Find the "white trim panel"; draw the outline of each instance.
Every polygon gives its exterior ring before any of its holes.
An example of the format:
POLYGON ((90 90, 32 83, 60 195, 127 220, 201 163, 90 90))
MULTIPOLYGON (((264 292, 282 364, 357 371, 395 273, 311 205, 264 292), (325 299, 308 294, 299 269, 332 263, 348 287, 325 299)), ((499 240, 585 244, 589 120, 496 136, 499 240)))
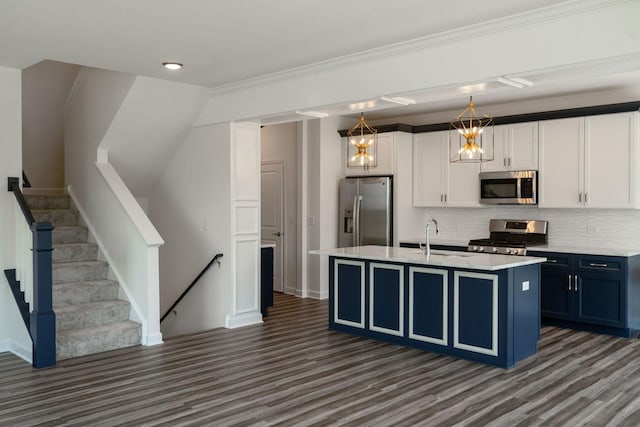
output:
POLYGON ((453 339, 453 347, 463 350, 494 356, 498 356, 498 276, 494 274, 478 273, 472 272, 454 271, 454 307, 453 320, 454 324, 453 339), (466 344, 459 342, 459 281, 460 277, 477 278, 477 279, 490 280, 492 283, 492 346, 490 349, 466 344))
POLYGON ((365 327, 365 262, 361 261, 354 261, 339 259, 334 259, 334 323, 341 324, 348 326, 356 327, 364 329, 365 327), (346 265, 359 266, 361 274, 360 287, 361 294, 360 309, 361 315, 360 322, 353 322, 348 320, 340 319, 338 316, 338 287, 339 283, 338 278, 338 265, 346 265))
POLYGON ((409 267, 409 338, 444 346, 448 346, 448 271, 446 270, 417 267, 409 267), (441 275, 442 277, 442 290, 443 294, 442 307, 442 339, 418 334, 414 333, 414 273, 419 273, 441 275))
POLYGON ((394 265, 371 262, 369 272, 369 289, 370 293, 369 297, 369 330, 399 336, 404 336, 404 265, 394 265), (375 268, 398 271, 399 275, 399 317, 398 321, 399 327, 399 331, 378 326, 375 326, 374 309, 374 270, 375 268))

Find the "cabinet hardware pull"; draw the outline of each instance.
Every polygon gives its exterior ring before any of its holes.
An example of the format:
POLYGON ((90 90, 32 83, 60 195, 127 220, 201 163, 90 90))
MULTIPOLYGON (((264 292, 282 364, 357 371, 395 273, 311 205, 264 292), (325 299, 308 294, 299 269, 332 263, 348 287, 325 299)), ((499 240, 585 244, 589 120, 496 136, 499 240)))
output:
POLYGON ((571 275, 568 275, 568 290, 571 291, 572 289, 572 280, 571 275))
POLYGON ((584 193, 584 200, 585 204, 588 202, 587 197, 588 193, 584 193))
POLYGON ((440 197, 440 201, 443 202, 443 196, 441 193, 440 197))
POLYGON ((578 292, 578 275, 576 275, 578 274, 574 275, 574 291, 578 292))
POLYGON ((510 168, 511 164, 511 159, 509 156, 508 161, 508 165, 510 168))
POLYGON ((608 267, 608 264, 604 263, 589 263, 589 266, 594 267, 599 267, 604 268, 608 267))
POLYGON ((554 259, 547 259, 547 262, 552 263, 557 263, 558 261, 554 259))
POLYGON ((503 158, 503 166, 505 166, 506 168, 507 164, 507 158, 505 158, 507 157, 503 158))
POLYGON ((582 203, 582 193, 579 193, 579 203, 582 203))
POLYGON ((447 194, 444 194, 444 201, 446 204, 447 200, 447 194))

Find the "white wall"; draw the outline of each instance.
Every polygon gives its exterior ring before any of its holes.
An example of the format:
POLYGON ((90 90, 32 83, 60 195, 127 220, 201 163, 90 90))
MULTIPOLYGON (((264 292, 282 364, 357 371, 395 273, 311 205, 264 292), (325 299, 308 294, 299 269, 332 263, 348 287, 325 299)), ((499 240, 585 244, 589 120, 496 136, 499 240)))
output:
POLYGON ((285 261, 284 282, 284 290, 288 293, 295 293, 297 288, 297 253, 298 223, 297 219, 298 193, 297 189, 299 172, 298 167, 298 122, 266 126, 261 131, 261 162, 272 162, 276 161, 284 163, 284 195, 285 199, 283 252, 285 261))
MULTIPOLYGON (((343 153, 344 149, 343 142, 337 130, 347 128, 353 124, 353 119, 336 117, 324 119, 311 120, 307 122, 306 149, 307 159, 307 210, 306 215, 307 239, 307 250, 337 247, 338 239, 338 189, 340 179, 344 177, 343 153)), ((328 257, 307 254, 306 269, 306 286, 298 294, 304 297, 310 297, 323 299, 328 297, 328 257)))
POLYGON ((149 194, 168 163, 189 132, 194 121, 208 100, 208 91, 203 87, 138 76, 131 86, 100 145, 109 151, 109 160, 116 169, 131 192, 137 197, 144 197, 149 194))
POLYGON ((46 60, 22 70, 22 85, 23 143, 22 147, 24 171, 34 188, 45 188, 60 189, 64 188, 64 108, 71 88, 81 67, 76 65, 46 60))
POLYGON ((3 189, 0 193, 0 352, 11 351, 25 358, 29 359, 31 355, 31 341, 7 282, 3 270, 16 268, 15 245, 15 233, 16 223, 14 195, 6 190, 7 177, 21 177, 22 166, 21 133, 21 71, 0 66, 0 123, 0 167, 3 189))
POLYGON ((165 244, 160 250, 160 290, 161 314, 165 312, 216 253, 224 253, 220 267, 214 266, 210 269, 177 308, 177 317, 170 315, 162 324, 163 335, 171 336, 223 326, 229 297, 229 286, 231 279, 230 251, 231 243, 229 232, 230 220, 230 163, 229 124, 193 128, 162 174, 149 198, 148 208, 151 219, 165 240, 165 244))

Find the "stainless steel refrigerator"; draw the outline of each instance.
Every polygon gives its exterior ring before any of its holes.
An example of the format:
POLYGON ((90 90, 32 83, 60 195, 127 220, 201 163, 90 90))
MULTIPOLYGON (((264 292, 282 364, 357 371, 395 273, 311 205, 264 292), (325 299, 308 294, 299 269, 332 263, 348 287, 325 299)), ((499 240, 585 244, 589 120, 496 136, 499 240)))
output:
POLYGON ((345 247, 367 245, 393 246, 392 225, 392 176, 385 177, 363 177, 345 178, 340 181, 339 194, 339 247, 345 247))

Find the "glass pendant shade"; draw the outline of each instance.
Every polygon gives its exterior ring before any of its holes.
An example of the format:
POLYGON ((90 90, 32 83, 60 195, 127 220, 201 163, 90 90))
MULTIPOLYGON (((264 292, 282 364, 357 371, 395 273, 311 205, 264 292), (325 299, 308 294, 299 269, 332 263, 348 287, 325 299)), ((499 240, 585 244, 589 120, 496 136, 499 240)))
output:
POLYGON ((349 143, 347 147, 347 167, 352 168, 362 168, 367 170, 371 167, 377 167, 377 130, 372 128, 365 120, 362 112, 358 123, 348 130, 347 135, 349 143))
POLYGON ((463 162, 476 163, 490 161, 494 160, 493 119, 489 116, 485 114, 480 114, 475 110, 471 96, 468 107, 453 120, 450 123, 450 131, 449 135, 450 143, 450 162, 463 162))

